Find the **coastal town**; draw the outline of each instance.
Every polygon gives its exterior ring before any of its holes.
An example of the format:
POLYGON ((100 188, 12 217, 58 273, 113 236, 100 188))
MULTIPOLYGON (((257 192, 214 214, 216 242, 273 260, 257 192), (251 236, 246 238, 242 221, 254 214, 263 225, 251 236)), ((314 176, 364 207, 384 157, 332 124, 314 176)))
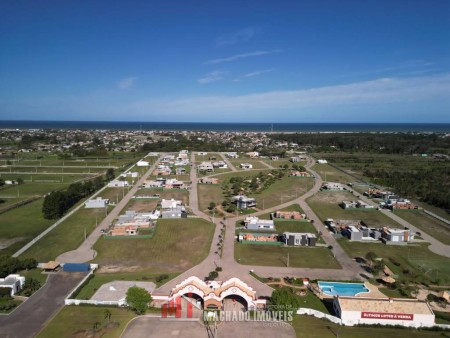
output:
MULTIPOLYGON (((446 331, 449 326, 441 321, 450 313, 447 264, 450 254, 448 244, 417 221, 423 218, 444 228, 450 222, 433 208, 383 187, 367 182, 329 162, 332 157, 318 154, 316 145, 274 140, 273 133, 205 132, 50 130, 1 130, 1 219, 15 221, 15 231, 9 235, 7 229, 1 229, 1 250, 10 255, 4 267, 11 270, 0 282, 4 294, 2 326, 8 332, 21 332, 22 337, 45 328, 44 323, 52 327, 67 313, 77 313, 87 306, 98 312, 107 305, 117 317, 122 309, 133 308, 129 295, 134 287, 149 295, 145 310, 171 322, 155 322, 154 315, 144 316, 124 328, 123 337, 136 337, 149 326, 162 333, 177 327, 201 338, 206 332, 189 320, 196 319, 221 332, 236 324, 242 329, 290 338, 303 318, 319 318, 334 327, 352 328, 378 325, 446 331), (20 328, 14 326, 23 315, 33 318, 33 308, 38 302, 47 308, 35 324, 20 328), (44 224, 28 234, 17 214, 29 215, 44 224), (59 214, 66 191, 83 191, 90 188, 59 214), (30 262, 25 268, 10 269, 7 265, 13 260, 30 262), (189 146, 175 151, 160 151, 180 142, 189 146), (279 319, 275 309, 282 309, 289 320, 279 319), (281 324, 270 327, 260 326, 261 322, 281 324), (54 311, 61 312, 51 320, 54 311)), ((442 154, 411 154, 430 164, 449 160, 442 154)), ((107 325, 97 330, 104 333, 111 331, 107 325)))

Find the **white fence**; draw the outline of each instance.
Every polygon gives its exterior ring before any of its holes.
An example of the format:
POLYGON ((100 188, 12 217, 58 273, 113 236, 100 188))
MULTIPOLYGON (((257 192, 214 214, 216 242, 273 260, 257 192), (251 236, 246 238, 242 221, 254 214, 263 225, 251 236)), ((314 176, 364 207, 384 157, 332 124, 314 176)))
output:
POLYGON ((302 315, 311 315, 317 318, 324 318, 334 323, 341 325, 341 319, 337 317, 332 316, 319 311, 308 308, 300 308, 297 310, 297 314, 302 315))
POLYGON ((65 299, 65 305, 78 305, 82 304, 97 305, 122 306, 126 306, 127 304, 124 298, 118 301, 109 301, 93 300, 89 300, 69 299, 65 299))

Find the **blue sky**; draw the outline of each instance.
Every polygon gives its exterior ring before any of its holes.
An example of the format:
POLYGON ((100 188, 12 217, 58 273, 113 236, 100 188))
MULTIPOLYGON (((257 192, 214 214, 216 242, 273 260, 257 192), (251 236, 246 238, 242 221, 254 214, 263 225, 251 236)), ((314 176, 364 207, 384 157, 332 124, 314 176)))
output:
POLYGON ((188 1, 0 1, 0 119, 153 121, 234 122, 450 122, 450 1, 443 0, 415 1, 299 1, 188 1))

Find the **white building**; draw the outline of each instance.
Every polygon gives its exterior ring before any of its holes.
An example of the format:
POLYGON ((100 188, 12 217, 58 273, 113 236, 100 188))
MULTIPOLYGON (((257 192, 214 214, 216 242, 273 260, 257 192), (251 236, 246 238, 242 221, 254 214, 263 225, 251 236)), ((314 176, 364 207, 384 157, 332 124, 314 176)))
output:
POLYGON ((23 286, 25 282, 25 277, 21 276, 17 274, 11 274, 4 278, 0 278, 0 288, 8 288, 12 289, 10 295, 13 296, 22 289, 23 286))
POLYGON ((327 164, 327 160, 319 159, 318 162, 320 164, 327 164))
POLYGON ((150 162, 141 160, 137 162, 137 166, 140 167, 145 166, 149 166, 149 163, 150 162))
POLYGON ((240 166, 241 168, 246 169, 252 169, 253 167, 253 165, 249 163, 241 163, 240 166))
POLYGON ((198 170, 210 172, 213 172, 214 170, 213 164, 210 162, 201 162, 198 166, 198 170))
POLYGON ((388 241, 396 243, 408 242, 414 239, 414 234, 411 230, 407 229, 389 228, 383 228, 382 235, 383 238, 388 241))
POLYGON ((200 156, 206 156, 207 154, 207 152, 198 152, 197 155, 200 156))
POLYGON ((109 203, 109 199, 103 199, 100 197, 95 198, 97 199, 92 199, 85 202, 85 208, 105 208, 109 203))
POLYGON ((328 182, 324 184, 323 183, 322 189, 329 190, 337 191, 341 191, 345 190, 345 188, 342 183, 328 182))
POLYGON ((431 308, 427 302, 421 301, 414 299, 371 298, 359 297, 349 297, 339 296, 334 299, 333 306, 337 314, 341 319, 343 325, 352 326, 360 324, 398 325, 417 328, 422 327, 430 327, 435 325, 435 316, 431 308))
POLYGON ((110 187, 127 187, 131 185, 127 182, 129 181, 114 180, 110 182, 109 182, 107 186, 110 187))
POLYGON ((239 158, 239 154, 238 156, 237 152, 228 152, 224 154, 229 158, 231 158, 235 159, 239 158))
POLYGON ((259 217, 251 216, 247 216, 244 221, 245 225, 248 230, 275 230, 274 220, 264 220, 257 218, 259 217))
POLYGON ((138 176, 138 172, 128 172, 120 174, 120 177, 126 177, 137 178, 138 176))

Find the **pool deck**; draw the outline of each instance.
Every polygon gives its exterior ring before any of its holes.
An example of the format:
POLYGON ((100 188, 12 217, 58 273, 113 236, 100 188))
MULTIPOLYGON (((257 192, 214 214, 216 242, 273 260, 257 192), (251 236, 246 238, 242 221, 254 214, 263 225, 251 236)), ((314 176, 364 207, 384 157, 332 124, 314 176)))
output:
MULTIPOLYGON (((385 295, 380 291, 379 291, 378 287, 368 282, 364 282, 365 287, 370 290, 368 291, 370 292, 362 292, 358 294, 355 295, 355 297, 374 298, 384 298, 388 297, 385 295)), ((321 299, 332 299, 336 296, 330 295, 328 295, 320 291, 320 289, 316 283, 313 288, 315 292, 316 296, 317 296, 321 299)))

